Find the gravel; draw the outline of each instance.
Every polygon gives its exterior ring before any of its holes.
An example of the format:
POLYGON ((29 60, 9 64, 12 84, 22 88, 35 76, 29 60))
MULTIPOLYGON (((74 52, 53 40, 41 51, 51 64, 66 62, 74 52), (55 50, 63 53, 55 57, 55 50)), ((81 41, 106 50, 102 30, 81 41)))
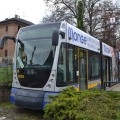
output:
POLYGON ((17 106, 12 105, 9 103, 0 103, 0 120, 44 120, 43 116, 44 114, 44 112, 42 111, 38 111, 26 109, 15 107, 17 106))

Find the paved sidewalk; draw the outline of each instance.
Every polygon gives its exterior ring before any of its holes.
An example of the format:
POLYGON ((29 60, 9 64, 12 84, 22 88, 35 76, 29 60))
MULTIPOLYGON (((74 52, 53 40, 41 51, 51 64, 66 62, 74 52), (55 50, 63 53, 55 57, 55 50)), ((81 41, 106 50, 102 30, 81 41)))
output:
POLYGON ((119 83, 115 85, 107 89, 107 90, 116 91, 120 91, 120 83, 119 83))

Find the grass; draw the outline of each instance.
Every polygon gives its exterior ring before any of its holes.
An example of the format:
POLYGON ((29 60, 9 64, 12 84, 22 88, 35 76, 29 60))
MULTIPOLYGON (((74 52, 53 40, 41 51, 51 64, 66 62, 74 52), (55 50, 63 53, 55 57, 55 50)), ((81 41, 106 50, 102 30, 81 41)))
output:
POLYGON ((13 120, 44 120, 43 117, 44 112, 42 111, 38 111, 26 109, 19 108, 15 106, 8 102, 3 102, 5 103, 0 103, 0 117, 5 117, 6 119, 13 120))
POLYGON ((0 102, 0 106, 1 108, 4 107, 7 109, 9 109, 13 107, 13 105, 8 102, 0 102))

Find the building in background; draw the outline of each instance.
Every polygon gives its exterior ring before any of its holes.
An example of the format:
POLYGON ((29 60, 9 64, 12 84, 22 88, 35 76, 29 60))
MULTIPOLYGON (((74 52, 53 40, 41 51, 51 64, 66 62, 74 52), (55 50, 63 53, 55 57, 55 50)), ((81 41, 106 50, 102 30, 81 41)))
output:
MULTIPOLYGON (((19 29, 22 27, 28 26, 33 24, 33 23, 20 18, 18 15, 14 15, 16 16, 13 18, 9 18, 11 19, 6 18, 5 20, 1 21, 0 22, 0 38, 4 36, 5 35, 17 36, 15 35, 17 34, 19 29)), ((0 63, 11 64, 13 61, 13 57, 14 53, 15 43, 13 41, 9 40, 5 42, 4 49, 2 50, 0 50, 0 63)))

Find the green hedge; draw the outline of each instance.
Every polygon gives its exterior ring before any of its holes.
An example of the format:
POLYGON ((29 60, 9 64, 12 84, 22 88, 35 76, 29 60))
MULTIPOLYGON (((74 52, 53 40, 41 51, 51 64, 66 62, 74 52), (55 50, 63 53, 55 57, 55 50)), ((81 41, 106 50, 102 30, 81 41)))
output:
POLYGON ((65 90, 57 96, 53 97, 51 97, 52 101, 51 103, 46 105, 45 110, 44 118, 47 120, 120 120, 120 92, 111 92, 113 91, 108 92, 100 90, 92 89, 94 90, 87 90, 78 92, 72 87, 65 90))
POLYGON ((10 83, 11 84, 12 83, 13 75, 13 71, 12 66, 7 66, 5 67, 1 67, 0 70, 0 85, 3 84, 10 83))

